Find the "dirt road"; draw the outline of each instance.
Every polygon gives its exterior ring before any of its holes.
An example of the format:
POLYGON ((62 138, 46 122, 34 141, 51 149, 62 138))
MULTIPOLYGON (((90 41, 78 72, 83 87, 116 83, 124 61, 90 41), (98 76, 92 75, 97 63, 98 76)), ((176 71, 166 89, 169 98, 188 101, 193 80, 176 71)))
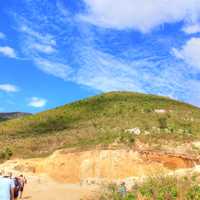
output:
POLYGON ((80 186, 80 184, 62 184, 54 181, 47 177, 43 176, 29 176, 28 179, 28 183, 26 186, 24 194, 24 199, 27 200, 93 200, 95 195, 96 188, 91 186, 80 186))

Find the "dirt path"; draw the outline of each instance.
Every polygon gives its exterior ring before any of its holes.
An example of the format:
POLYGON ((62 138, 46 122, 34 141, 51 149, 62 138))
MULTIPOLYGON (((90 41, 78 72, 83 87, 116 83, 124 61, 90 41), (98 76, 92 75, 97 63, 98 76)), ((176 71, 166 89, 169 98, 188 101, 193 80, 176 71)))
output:
POLYGON ((31 200, 80 200, 84 200, 95 199, 91 197, 94 196, 96 190, 97 189, 91 186, 80 186, 80 184, 62 184, 54 181, 47 177, 43 176, 29 176, 28 179, 28 183, 26 186, 24 194, 24 199, 31 200))
POLYGON ((24 200, 93 200, 97 199, 94 197, 98 192, 98 187, 93 185, 80 185, 79 183, 75 184, 71 184, 67 183, 66 184, 58 182, 48 176, 49 175, 43 174, 37 174, 30 172, 22 172, 15 169, 16 167, 17 166, 24 162, 23 160, 10 160, 5 163, 0 165, 0 170, 4 172, 12 172, 13 176, 13 177, 18 176, 22 173, 27 179, 27 183, 25 187, 24 194, 24 200))
MULTIPOLYGON (((82 186, 79 184, 66 184, 57 182, 46 175, 44 174, 23 173, 24 177, 25 175, 27 179, 27 185, 26 183, 25 188, 23 196, 23 200, 93 200, 97 199, 95 197, 98 193, 98 187, 93 185, 94 186, 90 186, 86 185, 82 186)), ((3 170, 8 172, 12 172, 13 176, 13 177, 18 176, 22 173, 14 170, 8 167, 3 166, 3 169, 0 164, 0 170, 3 170)))

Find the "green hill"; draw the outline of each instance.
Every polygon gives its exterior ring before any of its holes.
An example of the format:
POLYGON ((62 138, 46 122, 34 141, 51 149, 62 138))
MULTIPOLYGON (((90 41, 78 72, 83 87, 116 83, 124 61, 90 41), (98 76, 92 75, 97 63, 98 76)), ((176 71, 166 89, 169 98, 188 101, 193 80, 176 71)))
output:
POLYGON ((4 149, 8 147, 17 157, 30 157, 46 155, 59 148, 74 147, 85 148, 100 144, 105 146, 116 141, 125 145, 132 145, 136 139, 146 143, 158 143, 164 140, 184 142, 198 139, 200 136, 199 132, 200 128, 200 109, 196 107, 164 97, 136 93, 122 92, 112 92, 93 97, 66 105, 34 115, 11 120, 0 123, 0 148, 4 149), (142 133, 137 136, 126 131, 128 129, 137 128, 142 133))

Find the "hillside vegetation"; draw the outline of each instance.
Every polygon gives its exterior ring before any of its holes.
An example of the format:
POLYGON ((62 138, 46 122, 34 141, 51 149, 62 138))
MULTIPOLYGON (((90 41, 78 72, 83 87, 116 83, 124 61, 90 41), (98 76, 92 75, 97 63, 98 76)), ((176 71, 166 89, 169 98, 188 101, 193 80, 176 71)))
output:
POLYGON ((108 187, 103 191, 101 196, 100 196, 99 200, 199 200, 200 198, 200 177, 198 173, 192 173, 182 177, 170 176, 154 176, 150 177, 146 180, 145 181, 134 185, 131 190, 127 193, 125 197, 122 197, 119 192, 119 186, 118 186, 114 184, 108 185, 108 187))
POLYGON ((46 155, 57 149, 69 147, 75 147, 84 148, 94 146, 100 144, 105 146, 114 142, 122 143, 126 145, 132 145, 136 139, 146 143, 158 143, 164 140, 169 141, 178 141, 183 142, 195 140, 199 138, 200 122, 200 110, 199 108, 164 97, 136 93, 122 92, 112 92, 93 97, 66 105, 34 115, 11 120, 0 123, 0 147, 2 150, 7 149, 11 150, 14 156, 23 157, 30 157, 46 155), (137 136, 126 131, 128 129, 137 127, 141 133, 137 136))

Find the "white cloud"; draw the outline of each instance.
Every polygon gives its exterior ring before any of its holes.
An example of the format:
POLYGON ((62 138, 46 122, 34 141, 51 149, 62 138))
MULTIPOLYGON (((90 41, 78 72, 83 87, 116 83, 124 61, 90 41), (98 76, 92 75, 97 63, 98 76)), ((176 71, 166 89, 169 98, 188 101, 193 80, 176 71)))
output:
POLYGON ((53 47, 49 45, 39 44, 36 43, 34 44, 35 43, 31 44, 31 48, 38 51, 43 53, 50 54, 56 51, 53 47))
POLYGON ((20 23, 20 27, 19 30, 25 34, 30 38, 35 41, 39 41, 38 42, 46 45, 50 45, 54 46, 56 45, 56 41, 55 41, 53 36, 47 33, 41 34, 40 32, 36 31, 29 27, 25 24, 24 25, 23 19, 19 18, 22 20, 20 23))
POLYGON ((0 32, 0 39, 5 39, 6 37, 4 33, 0 32))
POLYGON ((20 89, 16 86, 11 84, 0 84, 0 90, 8 93, 14 92, 18 92, 19 90, 20 89))
POLYGON ((200 33, 200 24, 193 24, 191 25, 185 25, 187 26, 183 27, 183 31, 188 34, 191 34, 200 33))
MULTIPOLYGON (((79 56, 80 62, 80 67, 77 72, 74 78, 74 81, 80 84, 86 85, 95 89, 103 91, 114 91, 118 90, 135 91, 142 92, 143 90, 141 85, 137 78, 136 78, 138 74, 136 70, 132 67, 132 63, 127 61, 118 59, 110 54, 107 54, 92 48, 82 48, 80 53, 82 54, 79 56)), ((139 66, 142 63, 138 63, 139 66)))
POLYGON ((4 55, 5 56, 12 58, 16 58, 17 57, 16 54, 15 50, 12 48, 8 46, 1 46, 0 49, 0 53, 4 55))
POLYGON ((54 53, 57 51, 56 48, 56 41, 53 36, 45 31, 45 33, 38 32, 38 31, 33 29, 32 26, 34 24, 29 25, 29 27, 25 24, 27 23, 25 19, 21 18, 20 17, 21 21, 19 30, 22 34, 23 32, 23 40, 22 44, 24 53, 25 53, 29 56, 33 56, 37 55, 41 53, 49 55, 54 53))
POLYGON ((44 107, 46 105, 47 101, 46 99, 36 97, 32 97, 30 100, 29 104, 28 105, 32 107, 39 108, 44 107))
POLYGON ((200 0, 172 0, 154 0, 118 0, 116 3, 116 0, 84 0, 88 7, 88 13, 80 16, 84 20, 97 25, 108 28, 124 29, 127 28, 138 30, 143 32, 147 32, 156 27, 165 23, 172 23, 182 21, 196 21, 200 15, 200 0))
POLYGON ((50 74, 63 79, 66 80, 67 80, 72 72, 72 69, 67 65, 60 62, 52 61, 47 59, 39 58, 34 58, 35 64, 36 62, 37 67, 46 73, 50 74))
POLYGON ((179 50, 174 48, 172 50, 174 54, 177 58, 182 60, 189 65, 195 68, 200 69, 200 38, 197 37, 197 38, 194 37, 187 41, 185 45, 180 49, 179 50))

